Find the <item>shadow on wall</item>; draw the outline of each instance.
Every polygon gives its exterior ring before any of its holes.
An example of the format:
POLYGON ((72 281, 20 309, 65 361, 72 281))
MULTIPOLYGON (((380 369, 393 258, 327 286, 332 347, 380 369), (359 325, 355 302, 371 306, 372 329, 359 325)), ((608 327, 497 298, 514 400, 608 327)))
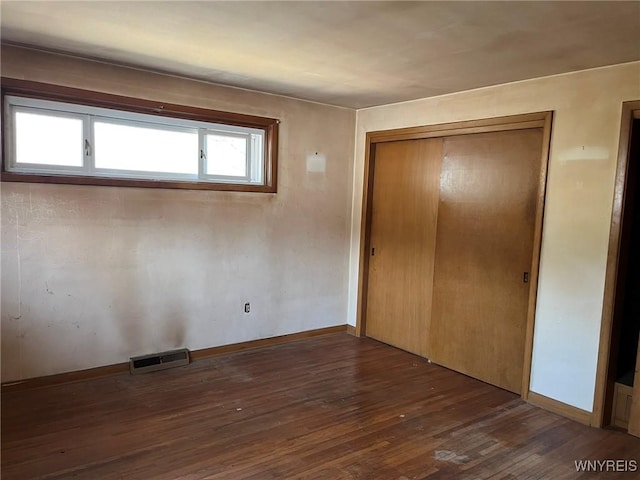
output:
POLYGON ((121 361, 125 361, 131 356, 141 355, 185 347, 186 327, 185 308, 180 289, 164 288, 154 301, 150 300, 152 291, 160 283, 166 286, 169 279, 179 280, 167 259, 161 252, 152 248, 139 225, 128 229, 126 235, 110 236, 108 249, 118 254, 118 265, 108 272, 110 295, 109 304, 110 316, 113 326, 118 330, 121 346, 117 349, 126 357, 121 361), (158 273, 149 271, 148 264, 166 263, 162 269, 164 279, 158 283, 158 273))
POLYGON ((140 192, 128 192, 127 197, 119 190, 32 185, 10 185, 2 196, 2 381, 7 382, 124 362, 131 356, 184 347, 187 335, 190 305, 185 276, 190 270, 179 259, 186 246, 178 241, 183 238, 184 226, 179 224, 182 210, 169 220, 165 219, 156 197, 149 201, 148 208, 139 201, 140 192))

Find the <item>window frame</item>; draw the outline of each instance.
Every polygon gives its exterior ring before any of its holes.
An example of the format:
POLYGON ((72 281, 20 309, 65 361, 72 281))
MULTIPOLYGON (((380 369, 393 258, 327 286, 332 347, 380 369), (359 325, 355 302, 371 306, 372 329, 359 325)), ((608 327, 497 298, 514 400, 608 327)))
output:
POLYGON ((247 182, 251 182, 251 172, 252 168, 251 161, 250 148, 251 140, 250 135, 233 132, 228 132, 224 135, 225 131, 206 128, 201 130, 199 149, 201 153, 199 160, 202 164, 200 168, 203 178, 221 178, 227 181, 232 181, 236 178, 240 178, 247 182), (243 177, 239 177, 224 175, 215 175, 207 173, 208 163, 209 159, 207 154, 208 152, 208 141, 207 137, 210 136, 223 136, 239 138, 243 138, 245 141, 245 165, 246 173, 243 177))
MULTIPOLYGON (((277 169, 279 120, 277 119, 161 102, 24 80, 1 77, 0 82, 2 115, 0 180, 4 182, 22 182, 155 188, 277 193, 277 169), (8 171, 7 166, 8 145, 7 138, 8 127, 5 109, 5 96, 14 96, 23 98, 59 102, 86 107, 104 108, 137 114, 144 114, 159 117, 159 123, 164 118, 184 120, 257 129, 264 131, 264 139, 261 183, 233 183, 239 177, 228 176, 224 181, 164 179, 160 176, 156 178, 140 178, 105 176, 92 176, 88 170, 86 175, 40 172, 29 173, 8 171)), ((55 166, 43 165, 43 169, 56 170, 55 166)), ((215 132, 215 129, 204 129, 215 132)))
MULTIPOLYGON (((45 164, 24 164, 41 170, 50 171, 51 174, 61 175, 72 172, 88 172, 86 166, 82 165, 45 164)), ((58 118, 63 118, 77 120, 81 121, 81 134, 83 138, 87 138, 87 133, 85 115, 79 113, 67 111, 60 111, 51 116, 58 118)), ((42 111, 35 107, 28 105, 16 105, 13 111, 17 113, 34 114, 38 114, 42 111)), ((6 148, 7 156, 16 158, 16 147, 15 142, 8 142, 6 148)), ((82 154, 83 144, 80 145, 81 159, 82 164, 83 160, 84 155, 82 154)), ((7 119, 3 119, 5 123, 2 125, 8 125, 7 119)))

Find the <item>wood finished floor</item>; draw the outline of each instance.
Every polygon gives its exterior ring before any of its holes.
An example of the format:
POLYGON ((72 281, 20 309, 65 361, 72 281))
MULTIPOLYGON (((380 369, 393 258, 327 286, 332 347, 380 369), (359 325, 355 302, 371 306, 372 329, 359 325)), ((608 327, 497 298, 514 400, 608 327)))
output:
POLYGON ((439 479, 504 479, 639 478, 638 473, 576 473, 574 459, 640 459, 640 439, 615 431, 593 429, 526 404, 515 395, 432 364, 420 358, 369 339, 360 339, 344 334, 337 334, 211 358, 180 368, 136 376, 123 375, 2 395, 2 479, 138 479, 151 480, 258 479, 369 479, 378 480, 439 479))

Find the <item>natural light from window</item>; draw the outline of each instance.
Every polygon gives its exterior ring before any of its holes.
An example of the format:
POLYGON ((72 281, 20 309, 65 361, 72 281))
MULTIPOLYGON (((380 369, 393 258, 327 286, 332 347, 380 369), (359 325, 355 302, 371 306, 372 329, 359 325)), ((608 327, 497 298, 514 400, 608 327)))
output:
POLYGON ((13 174, 16 181, 41 181, 63 183, 152 187, 275 192, 275 159, 272 147, 277 145, 277 120, 180 106, 169 106, 150 109, 147 105, 139 107, 143 111, 110 108, 41 98, 4 94, 4 147, 3 178, 7 181, 13 174))
POLYGON ((95 165, 97 169, 185 174, 198 175, 198 135, 196 130, 188 132, 163 129, 156 127, 146 127, 116 124, 98 120, 94 122, 95 148, 95 165))
POLYGON ((71 167, 80 167, 83 163, 83 123, 81 119, 19 111, 15 115, 16 132, 15 153, 17 163, 41 165, 57 165, 71 167))
POLYGON ((208 134, 206 137, 206 173, 209 175, 215 175, 239 177, 246 177, 248 173, 247 170, 248 166, 247 161, 248 139, 246 136, 232 136, 226 135, 208 134))

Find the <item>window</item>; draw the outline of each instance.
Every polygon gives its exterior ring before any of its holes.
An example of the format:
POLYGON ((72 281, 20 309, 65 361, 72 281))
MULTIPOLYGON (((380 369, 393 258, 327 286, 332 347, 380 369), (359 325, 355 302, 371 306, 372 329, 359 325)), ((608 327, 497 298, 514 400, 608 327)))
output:
POLYGON ((275 192, 278 120, 182 106, 164 104, 80 90, 8 79, 2 79, 2 101, 4 114, 3 131, 4 149, 2 175, 3 181, 21 181, 176 188, 184 188, 275 192))

